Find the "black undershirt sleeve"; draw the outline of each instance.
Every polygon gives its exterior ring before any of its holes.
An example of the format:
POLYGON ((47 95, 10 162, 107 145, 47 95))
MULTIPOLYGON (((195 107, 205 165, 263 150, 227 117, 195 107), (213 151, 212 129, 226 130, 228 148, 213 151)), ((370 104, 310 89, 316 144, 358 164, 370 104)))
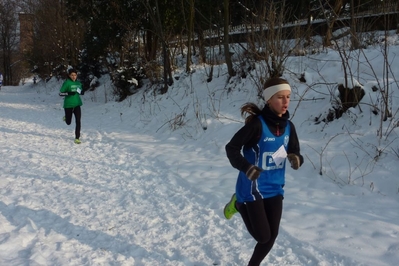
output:
POLYGON ((300 159, 300 165, 302 165, 304 161, 303 157, 300 153, 300 146, 299 141, 294 124, 290 121, 289 120, 290 126, 290 136, 288 145, 287 149, 287 153, 292 153, 297 155, 300 159))
POLYGON ((246 172, 251 165, 243 156, 241 152, 242 147, 251 147, 257 143, 260 137, 261 129, 261 124, 258 118, 254 118, 254 119, 246 124, 239 130, 235 134, 227 145, 225 146, 226 154, 232 166, 237 169, 241 171, 246 172))

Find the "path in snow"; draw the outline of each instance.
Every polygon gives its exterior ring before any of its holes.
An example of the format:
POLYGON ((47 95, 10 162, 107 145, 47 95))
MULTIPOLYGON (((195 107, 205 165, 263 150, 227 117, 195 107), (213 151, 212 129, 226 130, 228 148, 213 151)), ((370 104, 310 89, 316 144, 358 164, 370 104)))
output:
MULTIPOLYGON (((251 254, 254 242, 247 233, 239 217, 235 217, 229 222, 222 217, 224 193, 212 191, 213 184, 198 186, 184 179, 188 174, 205 175, 213 158, 202 157, 195 149, 177 139, 158 140, 151 136, 137 132, 120 131, 116 128, 100 128, 99 122, 101 118, 83 122, 82 145, 73 144, 73 127, 67 127, 61 120, 63 113, 59 99, 50 95, 40 95, 26 86, 21 88, 3 87, 0 96, 0 166, 2 174, 0 184, 0 265, 198 265, 245 265, 251 254), (176 154, 181 155, 181 161, 176 161, 176 154)), ((272 265, 362 265, 353 260, 316 247, 292 237, 282 228, 277 242, 271 254, 265 261, 272 265)))

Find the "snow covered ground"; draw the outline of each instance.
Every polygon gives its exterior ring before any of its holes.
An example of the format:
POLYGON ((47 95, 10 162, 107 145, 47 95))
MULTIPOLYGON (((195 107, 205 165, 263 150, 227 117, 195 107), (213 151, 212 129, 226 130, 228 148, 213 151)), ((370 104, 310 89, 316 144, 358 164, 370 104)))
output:
MULTIPOLYGON (((23 265, 193 265, 197 266, 220 265, 224 266, 247 265, 255 243, 246 230, 238 214, 228 221, 223 216, 222 209, 234 191, 237 171, 231 167, 225 155, 224 146, 243 124, 238 108, 247 101, 259 102, 251 78, 227 82, 225 66, 217 67, 213 81, 206 84, 206 66, 197 66, 193 75, 181 74, 167 94, 155 96, 151 93, 141 92, 121 103, 111 100, 108 81, 104 78, 98 91, 84 94, 81 145, 74 144, 74 125, 68 126, 63 122, 62 98, 57 95, 62 81, 34 84, 30 82, 17 87, 2 87, 0 94, 0 265, 12 266, 23 265)), ((365 62, 357 67, 355 75, 366 91, 361 111, 357 108, 328 124, 314 124, 314 118, 328 109, 330 97, 328 91, 343 75, 337 52, 328 50, 319 54, 298 58, 289 58, 286 76, 294 87, 290 110, 300 138, 305 164, 297 171, 287 169, 283 217, 279 236, 273 249, 262 265, 309 265, 326 266, 341 265, 393 266, 399 263, 399 161, 399 128, 391 126, 398 121, 399 93, 397 83, 391 83, 393 117, 382 123, 382 129, 390 134, 380 139, 376 134, 382 117, 373 114, 369 104, 380 100, 370 88, 377 82, 365 62), (308 83, 300 83, 292 73, 304 71, 308 83)), ((383 78, 382 57, 378 47, 366 51, 379 78, 383 78)), ((399 46, 391 46, 389 55, 393 60, 399 52, 399 46)), ((398 63, 392 63, 392 76, 399 77, 398 63)))

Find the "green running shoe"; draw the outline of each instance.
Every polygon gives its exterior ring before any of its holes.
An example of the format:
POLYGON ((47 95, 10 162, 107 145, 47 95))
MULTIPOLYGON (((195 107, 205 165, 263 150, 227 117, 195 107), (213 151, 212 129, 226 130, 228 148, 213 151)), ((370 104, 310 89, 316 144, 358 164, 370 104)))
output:
POLYGON ((238 211, 235 206, 236 204, 237 198, 236 200, 236 196, 235 192, 232 196, 230 201, 225 205, 224 210, 224 215, 226 219, 231 219, 234 214, 238 212, 238 211))
POLYGON ((81 141, 79 139, 75 139, 74 142, 76 144, 81 144, 81 141))
POLYGON ((66 120, 66 117, 64 115, 62 119, 65 123, 66 120))

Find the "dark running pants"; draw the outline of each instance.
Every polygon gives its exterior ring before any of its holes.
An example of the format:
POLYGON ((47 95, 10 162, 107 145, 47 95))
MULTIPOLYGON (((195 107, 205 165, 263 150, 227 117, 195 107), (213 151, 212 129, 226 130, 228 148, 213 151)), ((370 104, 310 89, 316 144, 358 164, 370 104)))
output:
POLYGON ((275 197, 259 200, 252 202, 247 202, 244 204, 240 204, 239 211, 247 229, 251 236, 258 242, 255 247, 251 258, 249 262, 248 266, 258 266, 270 251, 273 246, 278 234, 280 222, 282 214, 283 202, 283 196, 280 195, 275 197))
POLYGON ((70 108, 64 108, 65 112, 66 124, 69 125, 71 124, 72 118, 72 113, 75 117, 76 126, 75 129, 75 138, 78 139, 80 138, 81 122, 81 110, 80 106, 76 106, 78 107, 70 108))

